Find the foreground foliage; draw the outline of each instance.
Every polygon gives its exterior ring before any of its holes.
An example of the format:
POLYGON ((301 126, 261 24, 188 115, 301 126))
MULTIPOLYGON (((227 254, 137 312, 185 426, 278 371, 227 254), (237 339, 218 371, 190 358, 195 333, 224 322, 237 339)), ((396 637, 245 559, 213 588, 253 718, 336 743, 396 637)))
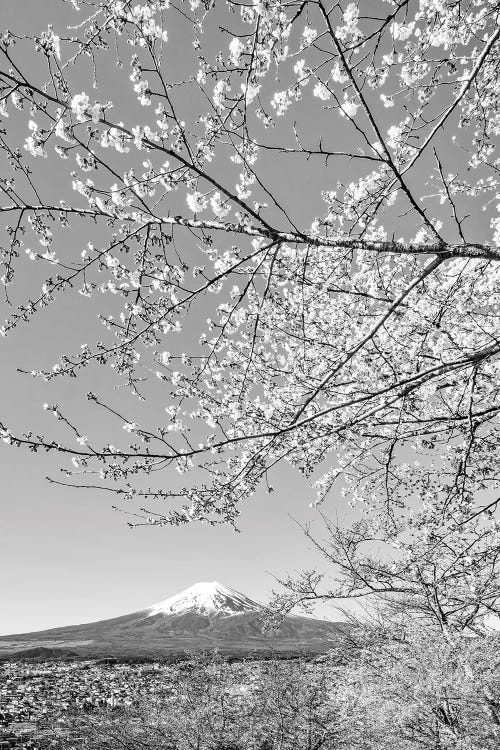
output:
POLYGON ((386 623, 385 629, 379 626, 355 631, 341 649, 319 662, 274 662, 230 666, 212 655, 199 657, 179 670, 174 689, 163 696, 125 710, 96 712, 88 716, 78 715, 73 718, 70 735, 80 740, 63 740, 62 746, 115 750, 135 747, 168 750, 328 750, 416 750, 422 748, 432 750, 485 750, 497 747, 500 735, 500 681, 497 636, 466 639, 450 648, 437 633, 386 623))

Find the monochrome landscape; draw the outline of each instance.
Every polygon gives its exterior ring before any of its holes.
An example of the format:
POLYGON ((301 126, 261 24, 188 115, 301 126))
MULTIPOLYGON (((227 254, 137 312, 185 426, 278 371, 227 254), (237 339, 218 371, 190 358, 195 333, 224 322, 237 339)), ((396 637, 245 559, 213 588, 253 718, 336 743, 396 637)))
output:
POLYGON ((0 750, 499 750, 500 738, 500 2, 492 0, 2 0, 0 15, 0 750))

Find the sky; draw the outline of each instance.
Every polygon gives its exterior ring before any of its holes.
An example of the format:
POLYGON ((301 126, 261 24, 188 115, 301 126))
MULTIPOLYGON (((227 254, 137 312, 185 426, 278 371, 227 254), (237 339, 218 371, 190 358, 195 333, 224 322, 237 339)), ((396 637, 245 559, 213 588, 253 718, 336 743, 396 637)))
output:
MULTIPOLYGON (((111 509, 113 498, 104 493, 72 490, 46 482, 45 475, 58 475, 60 461, 51 456, 31 454, 0 443, 0 634, 19 633, 113 617, 147 607, 199 581, 217 580, 261 602, 268 601, 272 589, 279 589, 274 578, 305 569, 321 567, 318 555, 311 549, 297 524, 313 523, 322 535, 318 512, 308 506, 314 495, 308 483, 296 470, 285 464, 274 474, 274 493, 268 494, 263 487, 243 506, 239 526, 242 532, 199 525, 169 528, 128 528, 126 516, 111 509)), ((90 410, 81 395, 88 389, 109 391, 112 386, 107 374, 100 369, 84 374, 81 380, 45 384, 17 372, 17 368, 30 369, 51 365, 64 350, 92 338, 96 329, 95 313, 79 295, 65 296, 56 307, 42 311, 33 321, 0 343, 0 418, 22 429, 47 430, 48 415, 42 409, 43 402, 64 404, 76 418, 100 430, 100 417, 90 410)), ((62 27, 61 4, 55 0, 22 0, 2 3, 1 26, 38 32, 53 18, 62 27)), ((323 186, 313 181, 313 192, 308 171, 289 200, 299 217, 307 214, 311 202, 323 186)), ((333 497, 324 511, 349 521, 351 511, 345 502, 333 497)), ((317 609, 318 616, 336 619, 339 614, 325 604, 317 609)), ((76 226, 70 240, 79 244, 88 238, 76 226)), ((288 186, 287 172, 266 176, 288 186)), ((181 49, 184 39, 172 36, 172 47, 181 49)), ((116 83, 118 108, 123 105, 120 84, 116 83)), ((311 121, 311 134, 320 126, 311 121)), ((107 83, 115 84, 111 70, 107 83)))

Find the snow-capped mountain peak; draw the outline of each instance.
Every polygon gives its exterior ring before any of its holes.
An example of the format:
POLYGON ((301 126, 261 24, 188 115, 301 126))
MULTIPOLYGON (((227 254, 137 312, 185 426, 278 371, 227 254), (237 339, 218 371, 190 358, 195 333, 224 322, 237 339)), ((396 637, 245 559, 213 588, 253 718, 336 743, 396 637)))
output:
POLYGON ((261 610, 261 606, 237 591, 218 582, 199 582, 175 595, 152 606, 148 612, 149 616, 161 614, 168 615, 194 612, 211 615, 218 614, 228 615, 241 614, 245 612, 255 612, 261 610))

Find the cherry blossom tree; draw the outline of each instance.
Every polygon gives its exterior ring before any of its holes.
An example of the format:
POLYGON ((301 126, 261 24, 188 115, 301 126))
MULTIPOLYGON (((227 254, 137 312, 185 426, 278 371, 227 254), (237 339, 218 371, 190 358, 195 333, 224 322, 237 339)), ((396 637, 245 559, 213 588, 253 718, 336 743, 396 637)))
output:
POLYGON ((460 748, 475 750, 482 748, 494 748, 498 745, 499 717, 498 661, 496 654, 498 647, 498 635, 485 638, 469 638, 452 645, 417 625, 413 630, 394 627, 377 633, 375 628, 370 640, 339 673, 339 683, 342 687, 341 697, 350 707, 347 747, 386 748, 403 748, 407 750, 418 748, 453 750, 460 748))
POLYGON ((406 626, 412 628, 417 624, 431 632, 439 633, 447 643, 491 632, 489 623, 500 616, 500 525, 494 514, 498 500, 470 515, 457 501, 447 505, 439 496, 432 501, 424 498, 417 511, 414 507, 399 515, 397 524, 383 517, 376 523, 369 517, 348 526, 324 518, 326 531, 325 539, 317 539, 307 527, 304 532, 326 562, 329 575, 307 570, 302 575, 282 581, 288 592, 276 598, 275 609, 280 613, 300 604, 307 606, 322 599, 342 604, 347 600, 377 603, 382 623, 402 617, 406 626))
POLYGON ((242 501, 271 479, 274 466, 285 461, 314 482, 317 504, 340 493, 387 529, 412 505, 457 510, 456 524, 474 515, 498 486, 500 220, 494 213, 500 185, 495 139, 499 129, 499 8, 494 0, 380 0, 328 3, 323 0, 200 1, 60 0, 68 24, 56 18, 36 36, 17 28, 4 32, 0 45, 1 209, 7 224, 1 248, 7 314, 1 334, 11 337, 43 309, 73 294, 83 295, 103 324, 102 339, 79 342, 51 366, 30 373, 49 382, 107 368, 138 399, 118 402, 112 393, 87 393, 91 407, 106 414, 123 437, 117 446, 106 435, 85 433, 63 403, 44 405, 58 420, 55 432, 25 433, 1 421, 1 436, 7 444, 61 453, 69 484, 104 487, 121 501, 135 501, 136 523, 235 522, 242 501), (142 420, 141 405, 159 397, 156 420, 142 420), (14 300, 39 275, 40 291, 14 300), (166 491, 166 477, 177 470, 184 478, 166 491))

